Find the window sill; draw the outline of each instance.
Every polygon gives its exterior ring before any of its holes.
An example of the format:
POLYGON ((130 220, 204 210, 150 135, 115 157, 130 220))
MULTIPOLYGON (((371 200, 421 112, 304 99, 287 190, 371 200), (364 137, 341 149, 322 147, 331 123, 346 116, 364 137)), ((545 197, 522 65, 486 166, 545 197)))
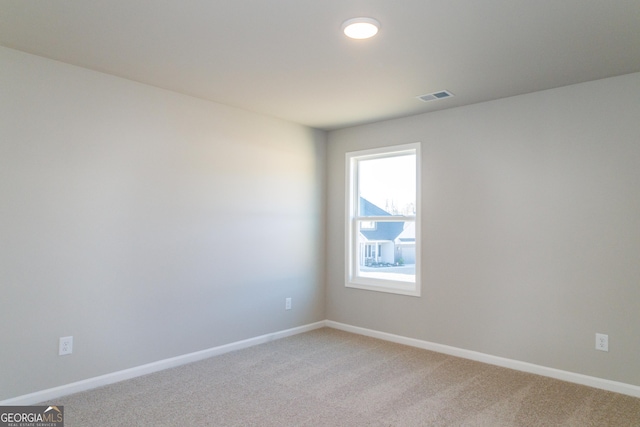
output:
POLYGON ((402 295, 420 297, 421 295, 419 284, 412 282, 381 280, 360 277, 354 279, 348 280, 345 285, 348 288, 390 293, 402 295))

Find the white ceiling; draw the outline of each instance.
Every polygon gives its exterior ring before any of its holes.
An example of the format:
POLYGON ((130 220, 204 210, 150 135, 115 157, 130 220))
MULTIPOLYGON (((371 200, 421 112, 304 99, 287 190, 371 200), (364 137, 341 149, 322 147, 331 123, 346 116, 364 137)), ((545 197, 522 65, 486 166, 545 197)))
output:
POLYGON ((0 41, 1 45, 198 97, 327 130, 479 102, 640 71, 640 0, 99 0, 0 0, 0 41), (367 41, 347 39, 339 30, 344 20, 358 16, 374 17, 383 24, 378 35, 367 41), (426 104, 414 97, 445 89, 455 93, 455 97, 426 104))

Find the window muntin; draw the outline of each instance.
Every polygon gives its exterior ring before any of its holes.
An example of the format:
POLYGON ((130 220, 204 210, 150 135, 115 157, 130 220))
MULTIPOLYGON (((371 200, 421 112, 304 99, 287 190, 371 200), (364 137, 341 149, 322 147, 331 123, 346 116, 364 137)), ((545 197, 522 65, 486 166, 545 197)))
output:
POLYGON ((347 153, 347 174, 349 178, 347 192, 347 263, 346 286, 350 287, 418 296, 420 295, 419 263, 419 143, 378 149, 347 153))

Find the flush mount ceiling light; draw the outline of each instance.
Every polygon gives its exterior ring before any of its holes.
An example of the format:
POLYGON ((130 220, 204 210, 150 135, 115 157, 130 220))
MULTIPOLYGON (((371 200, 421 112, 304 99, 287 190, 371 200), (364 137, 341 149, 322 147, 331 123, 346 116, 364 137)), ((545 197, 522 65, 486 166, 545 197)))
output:
POLYGON ((342 30, 346 36, 355 39, 367 39, 376 35, 380 27, 380 23, 376 20, 372 18, 360 17, 358 18, 353 18, 346 21, 342 24, 342 30))

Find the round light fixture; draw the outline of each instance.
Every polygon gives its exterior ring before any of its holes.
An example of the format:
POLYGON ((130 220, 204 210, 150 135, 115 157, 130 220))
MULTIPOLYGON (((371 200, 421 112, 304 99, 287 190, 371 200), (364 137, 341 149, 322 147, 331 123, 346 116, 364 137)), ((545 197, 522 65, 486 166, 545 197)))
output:
POLYGON ((366 39, 372 37, 377 34, 380 26, 379 22, 372 18, 360 17, 358 18, 353 18, 346 21, 342 24, 342 29, 345 35, 354 39, 366 39))

